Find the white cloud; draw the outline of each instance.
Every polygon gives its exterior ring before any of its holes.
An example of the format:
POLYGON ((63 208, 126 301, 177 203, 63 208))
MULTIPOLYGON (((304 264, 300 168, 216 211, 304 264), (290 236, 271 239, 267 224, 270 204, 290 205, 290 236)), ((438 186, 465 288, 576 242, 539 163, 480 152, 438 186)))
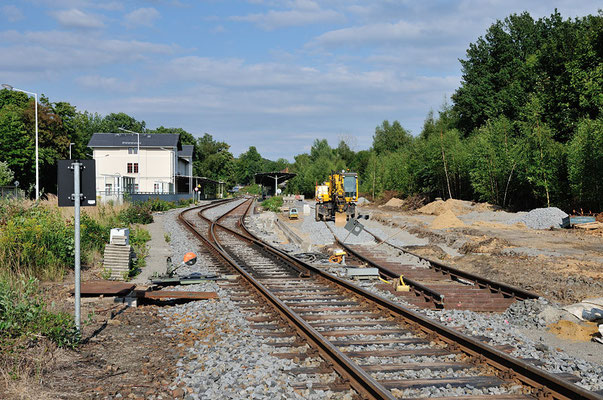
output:
POLYGON ((113 77, 108 77, 97 75, 86 75, 77 78, 75 80, 77 84, 86 89, 102 90, 107 92, 116 93, 134 93, 137 89, 137 85, 131 81, 126 81, 113 77))
POLYGON ((144 26, 151 27, 155 21, 160 17, 160 13, 154 8, 150 7, 148 8, 140 8, 133 11, 125 15, 124 20, 125 25, 129 27, 144 26))
POLYGON ((321 9, 318 3, 308 0, 298 0, 290 3, 291 9, 285 10, 269 10, 265 13, 256 13, 243 16, 233 16, 228 19, 235 21, 240 21, 253 23, 265 30, 272 30, 286 27, 297 26, 330 22, 339 22, 345 20, 344 15, 336 11, 328 9, 321 9))
POLYGON ((91 29, 96 29, 103 28, 104 24, 99 16, 92 14, 86 13, 78 9, 72 8, 72 9, 53 12, 51 14, 62 26, 70 28, 91 29))
POLYGON ((422 34, 423 30, 420 24, 403 21, 395 23, 379 23, 368 25, 340 29, 327 32, 314 39, 315 44, 327 47, 344 44, 353 45, 384 42, 399 41, 406 41, 416 39, 422 34))
POLYGON ((17 7, 13 5, 6 5, 1 8, 0 9, 0 13, 10 22, 16 22, 22 19, 23 19, 23 15, 20 9, 17 7))
POLYGON ((4 55, 0 59, 0 72, 13 72, 25 69, 34 71, 55 72, 59 73, 66 69, 70 70, 87 67, 96 67, 109 64, 128 64, 146 60, 149 56, 157 54, 169 54, 175 51, 175 47, 161 44, 132 40, 105 39, 96 35, 82 35, 69 32, 53 31, 41 31, 20 33, 16 31, 5 31, 0 33, 0 53, 4 55))

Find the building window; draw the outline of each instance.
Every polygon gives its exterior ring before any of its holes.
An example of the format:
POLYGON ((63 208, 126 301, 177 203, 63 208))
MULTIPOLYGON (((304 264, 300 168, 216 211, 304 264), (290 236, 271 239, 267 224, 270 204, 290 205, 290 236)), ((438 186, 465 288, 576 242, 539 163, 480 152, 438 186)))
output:
POLYGON ((127 173, 138 173, 138 163, 127 163, 127 173))
POLYGON ((138 148, 136 147, 129 147, 128 150, 128 154, 138 154, 138 148))
POLYGON ((132 193, 136 192, 136 190, 135 179, 132 177, 123 177, 123 181, 124 189, 126 193, 132 193))
POLYGON ((160 183, 154 183, 154 191, 155 193, 159 193, 160 191, 160 183))
POLYGON ((108 183, 106 183, 105 186, 105 191, 106 195, 110 195, 112 191, 112 184, 108 183))

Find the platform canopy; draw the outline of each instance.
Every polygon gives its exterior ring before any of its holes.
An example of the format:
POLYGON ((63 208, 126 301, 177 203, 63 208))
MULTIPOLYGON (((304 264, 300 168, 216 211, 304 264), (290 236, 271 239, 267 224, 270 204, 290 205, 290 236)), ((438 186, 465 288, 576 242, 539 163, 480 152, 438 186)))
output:
POLYGON ((283 183, 297 175, 295 173, 283 172, 265 172, 255 174, 255 183, 261 185, 265 187, 274 187, 274 194, 275 196, 279 184, 283 183))

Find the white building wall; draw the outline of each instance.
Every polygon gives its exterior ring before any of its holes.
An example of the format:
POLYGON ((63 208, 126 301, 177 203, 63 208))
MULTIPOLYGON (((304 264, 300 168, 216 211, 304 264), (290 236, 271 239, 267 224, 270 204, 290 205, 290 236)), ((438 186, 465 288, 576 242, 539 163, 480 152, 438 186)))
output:
POLYGON ((140 148, 140 154, 128 154, 128 148, 94 148, 93 157, 96 161, 96 192, 105 191, 107 182, 112 184, 112 190, 125 190, 123 183, 123 177, 129 177, 139 184, 139 192, 153 192, 156 188, 156 183, 162 192, 173 191, 174 185, 175 153, 174 149, 160 148, 140 148), (139 163, 139 173, 127 173, 127 163, 139 163))

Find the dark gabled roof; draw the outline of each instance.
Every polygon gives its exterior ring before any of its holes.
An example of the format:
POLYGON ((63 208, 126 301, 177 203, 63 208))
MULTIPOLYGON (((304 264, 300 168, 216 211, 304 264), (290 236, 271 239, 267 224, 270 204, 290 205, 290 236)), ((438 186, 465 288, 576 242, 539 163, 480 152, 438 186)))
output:
MULTIPOLYGON (((138 145, 138 135, 127 133, 94 133, 91 138, 88 144, 88 147, 134 147, 138 145)), ((140 147, 173 147, 181 148, 181 145, 179 141, 179 134, 140 134, 140 147)))
POLYGON ((182 145, 182 150, 178 152, 178 156, 180 157, 192 159, 193 153, 194 145, 182 145))
POLYGON ((255 174, 255 183, 260 184, 264 186, 269 186, 273 187, 275 184, 275 176, 279 184, 284 182, 296 176, 296 173, 280 172, 266 172, 264 173, 259 173, 255 174))

